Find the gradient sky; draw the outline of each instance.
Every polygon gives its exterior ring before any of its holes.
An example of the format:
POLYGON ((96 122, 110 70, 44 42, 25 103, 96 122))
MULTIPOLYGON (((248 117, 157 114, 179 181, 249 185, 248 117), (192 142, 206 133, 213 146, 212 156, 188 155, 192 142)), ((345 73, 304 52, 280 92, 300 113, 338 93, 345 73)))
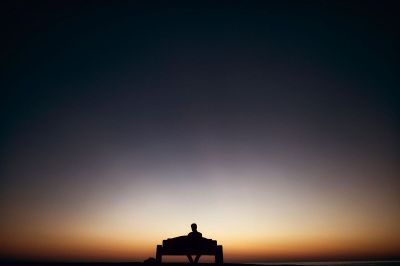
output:
POLYGON ((16 1, 1 5, 3 30, 1 54, 2 91, 0 145, 0 257, 17 258, 87 260, 142 260, 155 254, 155 248, 163 239, 187 234, 193 221, 205 237, 215 239, 224 246, 225 260, 247 262, 296 259, 400 258, 399 67, 398 16, 395 4, 385 1, 334 2, 322 1, 269 2, 262 5, 234 2, 191 4, 164 3, 156 4, 53 1, 16 1))

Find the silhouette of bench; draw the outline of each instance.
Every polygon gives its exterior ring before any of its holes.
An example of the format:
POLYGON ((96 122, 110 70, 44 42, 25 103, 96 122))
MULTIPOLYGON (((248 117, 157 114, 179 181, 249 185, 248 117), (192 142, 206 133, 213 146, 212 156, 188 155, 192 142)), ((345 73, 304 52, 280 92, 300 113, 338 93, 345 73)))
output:
POLYGON ((223 254, 222 245, 217 245, 217 241, 215 240, 203 238, 195 239, 185 236, 164 240, 162 245, 157 245, 156 256, 156 261, 161 264, 162 260, 162 255, 183 255, 187 256, 198 255, 211 255, 215 256, 215 263, 219 264, 223 264, 223 254))

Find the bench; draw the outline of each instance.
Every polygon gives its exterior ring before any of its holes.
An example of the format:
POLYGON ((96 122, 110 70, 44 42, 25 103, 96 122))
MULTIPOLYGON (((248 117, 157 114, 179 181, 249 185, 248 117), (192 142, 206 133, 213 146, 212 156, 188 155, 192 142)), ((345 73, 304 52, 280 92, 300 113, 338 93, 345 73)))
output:
POLYGON ((162 255, 183 255, 187 256, 198 255, 211 255, 215 256, 215 263, 219 264, 223 264, 223 254, 222 245, 217 245, 217 241, 215 240, 203 238, 194 239, 186 236, 179 237, 165 240, 164 239, 162 245, 157 245, 156 256, 156 261, 161 264, 162 260, 162 255))

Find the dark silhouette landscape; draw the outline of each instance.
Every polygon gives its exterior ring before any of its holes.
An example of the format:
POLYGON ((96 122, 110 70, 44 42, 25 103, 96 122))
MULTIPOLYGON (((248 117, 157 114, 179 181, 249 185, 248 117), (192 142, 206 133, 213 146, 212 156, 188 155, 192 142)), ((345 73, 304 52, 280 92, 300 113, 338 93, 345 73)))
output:
MULTIPOLYGON (((162 256, 167 255, 182 255, 186 256, 191 264, 197 264, 199 260, 202 255, 213 255, 215 258, 215 264, 223 264, 223 250, 221 245, 217 245, 217 241, 211 239, 203 238, 201 233, 197 231, 197 224, 193 223, 192 222, 191 227, 192 231, 186 236, 175 237, 175 238, 164 240, 162 245, 157 245, 156 257, 155 262, 160 263, 162 262, 162 256), (193 254, 196 258, 192 259, 193 254)), ((152 263, 152 260, 147 261, 152 263)))
MULTIPOLYGON (((240 263, 224 263, 224 265, 229 266, 258 266, 262 265, 285 266, 347 266, 396 266, 400 265, 400 261, 354 261, 336 261, 332 262, 326 261, 323 262, 279 262, 262 264, 240 263)), ((93 262, 43 262, 39 261, 29 262, 12 262, 8 261, 1 265, 29 266, 32 265, 41 266, 39 265, 48 266, 137 266, 156 265, 160 264, 150 264, 138 262, 97 262, 99 263, 93 262)), ((164 263, 160 265, 173 266, 179 266, 192 265, 188 263, 164 263)), ((198 263, 199 266, 206 265, 210 265, 210 263, 198 263)))

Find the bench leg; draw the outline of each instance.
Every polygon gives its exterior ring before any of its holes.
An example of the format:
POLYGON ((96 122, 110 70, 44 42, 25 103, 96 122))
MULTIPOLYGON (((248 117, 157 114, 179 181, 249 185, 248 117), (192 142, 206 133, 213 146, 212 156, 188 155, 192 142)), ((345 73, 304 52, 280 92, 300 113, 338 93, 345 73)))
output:
POLYGON ((191 255, 187 255, 187 257, 190 263, 193 264, 194 263, 193 259, 191 255))
POLYGON ((215 256, 215 263, 218 264, 223 264, 223 253, 222 246, 217 246, 217 250, 215 256))
POLYGON ((186 255, 188 259, 191 264, 197 264, 201 256, 202 255, 196 255, 194 261, 192 255, 186 255))
POLYGON ((157 263, 161 263, 162 261, 162 245, 157 245, 156 254, 156 261, 157 263))

